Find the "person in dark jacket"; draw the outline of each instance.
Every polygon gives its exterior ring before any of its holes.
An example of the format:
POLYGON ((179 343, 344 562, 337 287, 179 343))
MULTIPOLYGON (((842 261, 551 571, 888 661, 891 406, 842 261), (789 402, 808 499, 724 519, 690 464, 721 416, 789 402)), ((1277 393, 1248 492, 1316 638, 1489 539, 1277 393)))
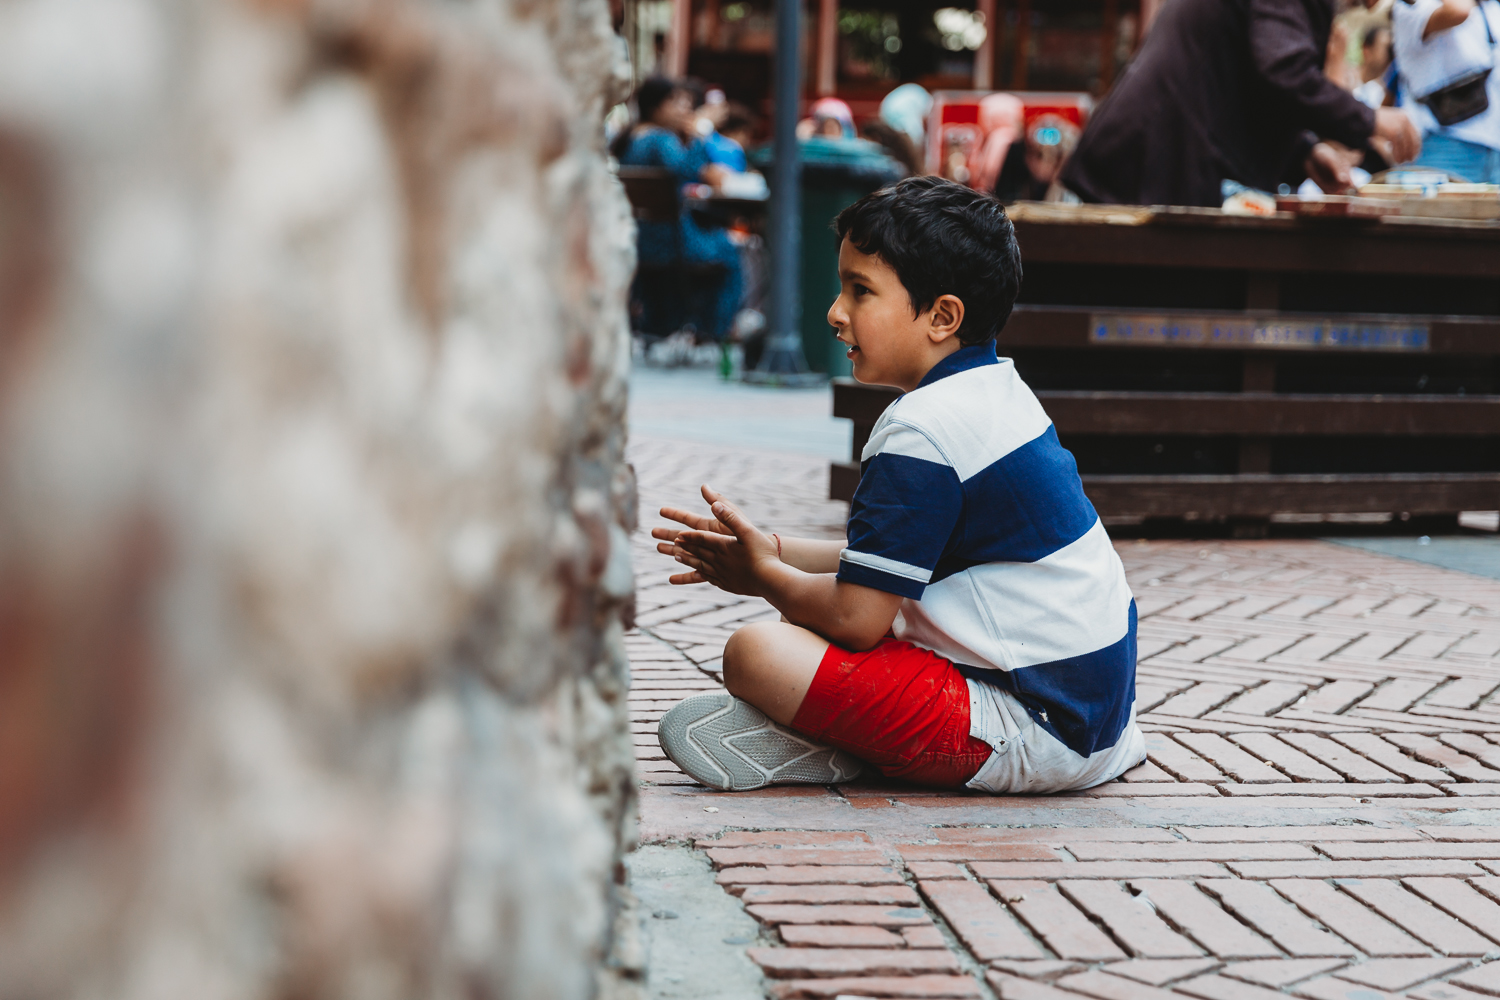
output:
POLYGON ((1369 144, 1387 147, 1395 164, 1416 158, 1421 136, 1405 113, 1393 108, 1370 109, 1323 75, 1335 0, 1167 0, 1136 57, 1090 120, 1062 175, 1063 184, 1087 202, 1161 204, 1216 207, 1222 203, 1221 184, 1226 179, 1267 191, 1310 175, 1326 192, 1348 189, 1350 167, 1369 144))

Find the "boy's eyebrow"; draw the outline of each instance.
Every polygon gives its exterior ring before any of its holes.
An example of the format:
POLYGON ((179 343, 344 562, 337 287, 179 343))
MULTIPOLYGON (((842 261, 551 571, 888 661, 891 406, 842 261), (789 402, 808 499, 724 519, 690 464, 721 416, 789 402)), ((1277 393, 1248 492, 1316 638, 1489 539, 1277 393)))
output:
POLYGON ((840 272, 840 277, 849 280, 861 280, 868 282, 871 280, 868 275, 861 271, 853 269, 845 269, 840 272))

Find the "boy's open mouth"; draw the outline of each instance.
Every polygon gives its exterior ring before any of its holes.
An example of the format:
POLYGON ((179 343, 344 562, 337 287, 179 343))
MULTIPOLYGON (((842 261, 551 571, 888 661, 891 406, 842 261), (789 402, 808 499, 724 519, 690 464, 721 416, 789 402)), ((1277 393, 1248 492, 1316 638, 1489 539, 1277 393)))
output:
POLYGON ((846 357, 852 359, 859 353, 859 349, 857 345, 849 345, 846 351, 846 357))

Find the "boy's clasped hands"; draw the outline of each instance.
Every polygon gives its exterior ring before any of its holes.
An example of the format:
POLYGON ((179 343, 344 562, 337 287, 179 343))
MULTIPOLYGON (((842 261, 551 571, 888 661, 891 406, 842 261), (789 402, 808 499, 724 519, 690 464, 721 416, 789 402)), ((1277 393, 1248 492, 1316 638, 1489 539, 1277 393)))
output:
POLYGON ((657 551, 673 557, 691 571, 670 576, 670 583, 677 585, 708 583, 733 594, 761 596, 768 567, 781 562, 777 540, 758 529, 735 505, 706 485, 700 489, 714 516, 705 517, 680 508, 668 507, 660 509, 661 516, 685 525, 687 529, 654 528, 651 535, 658 540, 657 551))

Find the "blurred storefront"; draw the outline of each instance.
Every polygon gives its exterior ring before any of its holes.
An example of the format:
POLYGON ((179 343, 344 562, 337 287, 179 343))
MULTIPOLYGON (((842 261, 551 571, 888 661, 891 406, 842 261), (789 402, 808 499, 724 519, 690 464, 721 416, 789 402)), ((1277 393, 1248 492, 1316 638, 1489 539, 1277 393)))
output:
MULTIPOLYGON (((807 0, 804 5, 803 58, 804 98, 836 96, 849 103, 858 121, 874 117, 882 97, 900 83, 915 82, 932 91, 994 90, 1082 92, 1102 96, 1135 49, 1158 0, 973 0, 955 7, 952 0, 856 0, 859 6, 839 6, 838 0, 807 0)), ((724 90, 729 99, 769 112, 774 25, 772 0, 617 0, 616 16, 638 80, 654 73, 696 77, 724 90)))

